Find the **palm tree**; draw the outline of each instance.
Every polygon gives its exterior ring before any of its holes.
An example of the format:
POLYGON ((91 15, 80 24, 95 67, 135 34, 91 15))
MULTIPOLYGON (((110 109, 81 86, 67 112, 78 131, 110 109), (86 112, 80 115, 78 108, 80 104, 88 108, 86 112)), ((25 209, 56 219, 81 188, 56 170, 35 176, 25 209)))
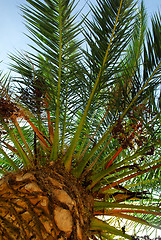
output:
POLYGON ((1 239, 73 239, 77 240, 92 239, 113 239, 114 234, 126 239, 136 239, 127 233, 127 227, 124 220, 117 226, 117 221, 124 219, 134 223, 133 227, 139 224, 144 227, 159 229, 161 212, 159 193, 161 188, 160 181, 160 125, 159 86, 161 74, 161 16, 156 14, 152 19, 152 30, 148 30, 146 23, 146 14, 143 1, 139 9, 136 0, 97 0, 97 6, 91 5, 91 11, 92 19, 84 15, 81 22, 77 24, 77 14, 73 14, 76 2, 67 0, 27 0, 28 5, 21 7, 31 38, 34 42, 33 51, 20 53, 11 56, 12 62, 11 67, 18 75, 13 78, 1 75, 0 112, 0 135, 1 139, 0 152, 1 171, 2 177, 0 183, 0 233, 1 239), (83 41, 79 36, 83 32, 83 41))

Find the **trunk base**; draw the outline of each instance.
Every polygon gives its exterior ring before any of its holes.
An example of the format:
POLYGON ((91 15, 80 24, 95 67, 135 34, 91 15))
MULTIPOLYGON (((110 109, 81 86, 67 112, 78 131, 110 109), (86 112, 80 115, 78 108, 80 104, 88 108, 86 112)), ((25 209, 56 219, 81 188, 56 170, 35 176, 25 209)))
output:
POLYGON ((21 239, 25 240, 29 239, 46 240, 58 239, 62 240, 65 239, 82 240, 86 239, 93 209, 93 196, 85 190, 71 175, 64 170, 62 166, 55 166, 57 165, 52 163, 48 166, 46 166, 35 169, 24 170, 18 173, 11 173, 1 179, 0 184, 0 239, 9 240, 21 239))

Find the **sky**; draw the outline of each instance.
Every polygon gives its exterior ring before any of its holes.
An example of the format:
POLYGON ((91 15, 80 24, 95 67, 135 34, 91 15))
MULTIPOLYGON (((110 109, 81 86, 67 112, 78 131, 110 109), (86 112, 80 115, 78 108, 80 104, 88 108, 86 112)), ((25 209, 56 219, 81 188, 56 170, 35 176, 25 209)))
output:
MULTIPOLYGON (((31 41, 26 37, 24 33, 27 33, 27 30, 24 25, 24 20, 22 16, 21 17, 21 12, 19 8, 20 4, 25 4, 26 0, 0 0, 0 61, 4 61, 0 64, 0 70, 7 70, 7 65, 9 62, 8 54, 11 53, 15 53, 17 49, 18 50, 25 50, 29 49, 27 45, 31 43, 31 41)), ((161 10, 161 0, 144 0, 144 1, 148 14, 149 18, 155 11, 161 10)), ((87 0, 80 0, 80 1, 77 8, 81 9, 84 4, 87 0)), ((83 10, 87 11, 88 7, 86 6, 83 10)), ((96 0, 90 0, 93 4, 96 0)))

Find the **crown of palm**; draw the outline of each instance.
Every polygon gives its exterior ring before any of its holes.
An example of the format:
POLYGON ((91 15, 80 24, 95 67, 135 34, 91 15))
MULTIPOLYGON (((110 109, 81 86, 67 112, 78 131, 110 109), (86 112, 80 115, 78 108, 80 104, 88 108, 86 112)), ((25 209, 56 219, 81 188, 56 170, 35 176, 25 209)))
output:
POLYGON ((30 38, 34 41, 33 52, 10 56, 13 61, 11 68, 18 73, 20 77, 14 78, 16 90, 13 97, 6 79, 2 78, 3 83, 0 101, 1 123, 1 145, 0 149, 2 166, 1 170, 2 174, 13 170, 39 167, 54 162, 61 166, 69 173, 76 178, 87 191, 91 193, 94 199, 93 213, 90 223, 88 239, 108 239, 114 234, 130 239, 132 238, 122 230, 115 228, 107 221, 103 221, 96 216, 110 216, 122 219, 127 219, 139 224, 144 224, 151 227, 159 228, 161 211, 159 207, 160 175, 161 160, 160 155, 160 108, 158 94, 159 90, 161 64, 160 60, 161 36, 160 15, 155 15, 152 20, 152 30, 147 30, 146 21, 146 15, 143 2, 138 10, 135 0, 121 1, 104 0, 97 2, 97 6, 91 6, 92 20, 85 16, 80 23, 76 24, 77 15, 73 15, 74 1, 60 0, 27 0, 29 6, 21 6, 30 34, 30 38), (78 40, 81 32, 87 47, 83 49, 82 40, 78 40))

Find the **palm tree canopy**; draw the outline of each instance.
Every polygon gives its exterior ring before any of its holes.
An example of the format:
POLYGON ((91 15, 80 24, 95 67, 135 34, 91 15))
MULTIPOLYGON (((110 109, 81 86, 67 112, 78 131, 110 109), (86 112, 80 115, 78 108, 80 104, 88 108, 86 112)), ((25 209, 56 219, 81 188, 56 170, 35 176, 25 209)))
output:
POLYGON ((0 131, 1 143, 0 148, 1 174, 5 174, 23 169, 41 168, 46 165, 55 164, 73 177, 87 193, 92 195, 93 201, 93 207, 88 232, 87 239, 113 239, 113 234, 128 239, 135 239, 126 232, 124 226, 112 225, 112 220, 120 219, 120 225, 127 220, 134 223, 131 227, 146 225, 149 229, 153 228, 160 229, 161 219, 160 196, 161 186, 160 171, 161 167, 160 148, 161 141, 160 114, 161 42, 161 14, 155 14, 151 19, 152 29, 147 28, 147 17, 143 1, 139 4, 134 0, 98 0, 95 6, 90 3, 90 13, 78 23, 78 15, 74 13, 76 2, 67 0, 26 0, 27 4, 21 7, 33 44, 30 52, 19 52, 15 55, 11 55, 11 69, 19 75, 17 77, 1 76, 0 111, 0 131))

